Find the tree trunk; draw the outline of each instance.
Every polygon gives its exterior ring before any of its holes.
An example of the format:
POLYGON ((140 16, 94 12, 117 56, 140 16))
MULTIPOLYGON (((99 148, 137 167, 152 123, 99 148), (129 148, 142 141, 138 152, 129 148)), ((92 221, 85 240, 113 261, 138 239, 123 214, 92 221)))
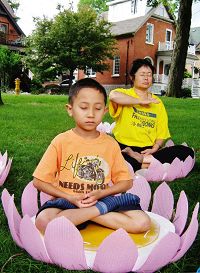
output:
POLYGON ((187 53, 189 42, 189 37, 191 21, 192 13, 192 4, 193 0, 180 0, 177 25, 176 31, 175 46, 173 51, 172 60, 169 77, 169 81, 167 95, 171 97, 179 97, 181 92, 182 82, 184 76, 184 72, 187 55, 187 53))
POLYGON ((1 93, 1 92, 0 90, 0 106, 5 104, 3 102, 2 100, 1 93))

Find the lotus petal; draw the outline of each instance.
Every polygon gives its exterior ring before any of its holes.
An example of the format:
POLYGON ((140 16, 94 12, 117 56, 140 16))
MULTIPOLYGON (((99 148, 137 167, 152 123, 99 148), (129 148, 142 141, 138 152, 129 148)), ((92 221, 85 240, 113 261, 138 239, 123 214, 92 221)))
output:
POLYGON ((9 202, 7 210, 7 216, 9 228, 13 239, 16 243, 16 244, 22 248, 23 248, 23 244, 21 242, 20 237, 19 226, 20 228, 21 217, 18 212, 14 203, 14 196, 12 196, 9 201, 9 202))
POLYGON ((188 213, 188 200, 184 191, 181 191, 178 202, 177 201, 176 213, 174 218, 173 223, 175 227, 176 234, 181 235, 185 227, 187 221, 188 213))
POLYGON ((198 230, 198 222, 197 218, 199 207, 199 203, 197 203, 194 209, 191 221, 189 226, 185 232, 181 237, 181 243, 180 248, 178 252, 173 258, 171 262, 175 262, 181 258, 187 251, 190 248, 194 241, 196 237, 198 230))
POLYGON ((21 241, 25 250, 35 259, 38 260, 48 263, 51 263, 51 261, 48 255, 43 241, 41 237, 41 235, 31 219, 28 215, 25 215, 20 224, 20 235, 21 241))
POLYGON ((146 177, 147 181, 162 181, 163 179, 164 174, 164 170, 163 166, 161 162, 154 158, 153 159, 148 168, 145 174, 145 179, 146 177))
POLYGON ((154 193, 153 203, 152 208, 152 212, 153 212, 162 216, 170 220, 173 212, 174 201, 173 194, 169 186, 164 182, 160 185, 159 185, 154 193))
POLYGON ((105 239, 99 247, 97 251, 96 256, 93 267, 92 269, 99 272, 110 273, 114 272, 112 273, 130 272, 132 269, 137 259, 138 255, 137 247, 136 246, 131 239, 127 233, 122 229, 118 229, 118 230, 114 232, 105 239))
POLYGON ((11 196, 7 190, 8 189, 4 189, 1 196, 2 203, 4 211, 6 215, 7 218, 8 216, 8 210, 9 202, 11 198, 11 196))
POLYGON ((142 209, 144 210, 148 210, 149 205, 151 197, 151 189, 149 184, 145 178, 141 176, 137 175, 134 180, 133 182, 133 186, 128 192, 132 193, 133 194, 138 195, 140 198, 140 204, 142 209))
POLYGON ((81 270, 88 269, 84 252, 83 240, 77 228, 68 220, 64 217, 59 217, 49 223, 46 229, 44 239, 47 251, 52 262, 67 269, 72 269, 81 270))
POLYGON ((190 156, 188 156, 182 164, 182 169, 183 177, 187 176, 188 174, 192 169, 194 165, 194 159, 190 156))
POLYGON ((168 264, 176 253, 179 248, 180 244, 180 238, 177 234, 170 232, 165 236, 160 241, 154 248, 150 254, 148 258, 141 268, 136 271, 141 273, 146 272, 156 272, 162 267, 168 264))
POLYGON ((172 181, 178 178, 182 177, 182 173, 181 169, 182 165, 180 159, 176 158, 171 162, 173 163, 169 164, 167 171, 163 178, 166 181, 172 181))
POLYGON ((2 154, 0 154, 0 177, 1 175, 4 170, 6 166, 7 160, 7 150, 2 157, 2 154))
POLYGON ((187 143, 185 142, 184 141, 181 145, 188 147, 187 143))
POLYGON ((40 203, 41 207, 43 204, 53 198, 52 197, 52 196, 43 192, 40 192, 40 203))
POLYGON ((2 186, 6 179, 10 170, 12 162, 12 159, 9 159, 7 164, 5 168, 2 172, 0 176, 0 186, 2 186))
POLYGON ((165 147, 169 147, 174 146, 174 142, 170 139, 165 143, 165 147))
POLYGON ((112 131, 111 129, 111 125, 107 122, 102 123, 102 121, 97 127, 97 129, 98 131, 110 134, 112 131))
POLYGON ((38 193, 37 189, 33 186, 33 182, 31 181, 32 182, 28 183, 24 190, 22 194, 21 203, 22 211, 23 215, 29 215, 30 217, 35 216, 38 210, 38 206, 37 197, 38 193), (31 203, 30 201, 31 199, 31 203))
POLYGON ((116 124, 116 122, 113 122, 110 127, 111 132, 111 134, 116 124))

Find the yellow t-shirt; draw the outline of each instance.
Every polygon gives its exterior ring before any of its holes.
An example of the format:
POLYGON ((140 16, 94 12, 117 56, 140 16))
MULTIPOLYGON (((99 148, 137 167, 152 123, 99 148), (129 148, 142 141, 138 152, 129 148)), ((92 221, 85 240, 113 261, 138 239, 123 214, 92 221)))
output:
POLYGON ((130 180, 132 177, 129 171, 126 163, 121 154, 120 148, 117 142, 111 137, 101 132, 99 137, 95 139, 89 140, 83 138, 74 133, 72 129, 60 134, 54 138, 44 154, 36 169, 33 174, 33 176, 47 183, 51 183, 62 191, 71 194, 86 193, 93 190, 104 189, 108 187, 111 180, 114 184, 123 180, 130 180))
MULTIPOLYGON (((157 104, 152 103, 147 107, 140 105, 117 105, 117 110, 113 106, 112 101, 110 101, 109 106, 109 110, 110 114, 115 120, 116 124, 113 130, 113 133, 117 141, 128 146, 135 146, 139 147, 152 146, 157 139, 166 139, 170 137, 168 126, 168 119, 166 111, 164 106, 161 100, 156 96, 152 94, 152 97, 157 99, 161 103, 157 104)), ((117 91, 126 94, 135 98, 139 98, 139 96, 135 93, 134 88, 126 89, 119 88, 110 92, 117 91)))

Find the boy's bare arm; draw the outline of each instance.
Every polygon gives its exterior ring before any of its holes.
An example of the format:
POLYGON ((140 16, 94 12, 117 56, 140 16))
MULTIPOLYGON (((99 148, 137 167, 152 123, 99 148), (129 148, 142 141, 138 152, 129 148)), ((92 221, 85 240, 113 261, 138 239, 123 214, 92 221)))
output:
POLYGON ((120 193, 125 192, 132 187, 133 183, 133 182, 132 178, 131 180, 126 180, 120 181, 112 186, 104 190, 99 190, 93 191, 87 194, 87 198, 82 201, 83 204, 88 204, 95 201, 103 198, 107 196, 114 195, 120 193))
POLYGON ((80 208, 83 207, 89 207, 95 204, 96 202, 96 201, 89 203, 91 204, 86 204, 82 203, 82 201, 85 197, 86 198, 85 194, 70 195, 66 193, 63 192, 49 183, 47 183, 36 178, 33 179, 33 184, 38 190, 46 193, 54 197, 59 198, 63 198, 67 200, 73 204, 80 208))

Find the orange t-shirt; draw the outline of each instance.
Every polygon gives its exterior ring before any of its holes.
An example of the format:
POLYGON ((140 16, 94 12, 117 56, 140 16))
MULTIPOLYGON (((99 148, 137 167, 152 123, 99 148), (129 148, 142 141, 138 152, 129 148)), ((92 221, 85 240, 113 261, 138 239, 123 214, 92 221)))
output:
POLYGON ((114 184, 123 180, 130 180, 132 177, 129 171, 118 144, 113 138, 101 132, 98 138, 88 140, 81 137, 74 133, 73 130, 69 130, 55 137, 47 149, 33 174, 33 176, 45 182, 50 183, 59 188, 60 190, 69 194, 86 193, 93 190, 104 189, 108 187, 111 180, 114 184))

